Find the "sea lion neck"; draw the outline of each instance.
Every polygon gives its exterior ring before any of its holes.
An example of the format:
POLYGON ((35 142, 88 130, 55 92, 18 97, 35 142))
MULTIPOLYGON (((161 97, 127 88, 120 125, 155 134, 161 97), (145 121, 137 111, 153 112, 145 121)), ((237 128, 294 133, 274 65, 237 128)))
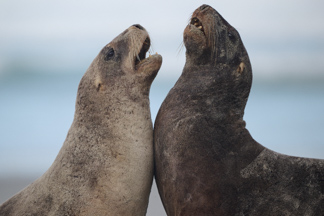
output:
POLYGON ((132 109, 136 109, 139 107, 149 107, 149 92, 150 84, 148 83, 144 84, 144 80, 138 81, 136 76, 131 74, 120 76, 114 76, 106 77, 105 80, 100 80, 102 84, 100 88, 96 87, 98 80, 93 75, 93 71, 88 71, 82 78, 79 85, 75 107, 75 121, 83 124, 87 124, 90 122, 99 126, 106 123, 108 118, 111 123, 115 118, 117 122, 119 118, 132 114, 132 109), (125 115, 116 115, 119 113, 125 113, 125 115), (92 113, 92 115, 88 115, 85 113, 92 113))
POLYGON ((206 65, 202 66, 194 66, 186 63, 181 76, 173 89, 177 92, 179 98, 186 98, 186 101, 192 104, 192 107, 199 107, 199 111, 205 115, 210 116, 219 124, 239 124, 240 127, 244 127, 243 120, 244 111, 250 90, 250 85, 245 83, 243 78, 242 80, 233 79, 236 69, 226 64, 218 64, 215 66, 206 65))

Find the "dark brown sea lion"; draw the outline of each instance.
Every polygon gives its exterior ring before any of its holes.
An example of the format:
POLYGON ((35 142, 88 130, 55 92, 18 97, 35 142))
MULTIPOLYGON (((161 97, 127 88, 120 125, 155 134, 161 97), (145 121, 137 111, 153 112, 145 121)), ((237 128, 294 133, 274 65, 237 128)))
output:
POLYGON ((243 117, 252 82, 252 70, 248 55, 238 33, 221 15, 208 5, 203 5, 194 11, 190 23, 184 30, 184 43, 186 47, 186 62, 181 76, 164 101, 159 111, 155 122, 154 135, 155 157, 155 176, 160 195, 166 211, 168 215, 219 215, 224 216, 235 215, 240 216, 247 215, 252 216, 277 215, 324 215, 324 160, 311 159, 287 156, 271 151, 255 141, 245 127, 243 117))
POLYGON ((159 54, 144 58, 150 46, 150 39, 146 30, 141 25, 133 25, 118 36, 102 49, 82 78, 80 82, 78 90, 74 120, 63 145, 55 161, 45 174, 26 188, 0 206, 0 216, 24 216, 65 215, 74 216, 85 215, 89 216, 110 215, 145 215, 153 178, 153 129, 149 105, 149 92, 151 84, 161 66, 162 58, 159 54))

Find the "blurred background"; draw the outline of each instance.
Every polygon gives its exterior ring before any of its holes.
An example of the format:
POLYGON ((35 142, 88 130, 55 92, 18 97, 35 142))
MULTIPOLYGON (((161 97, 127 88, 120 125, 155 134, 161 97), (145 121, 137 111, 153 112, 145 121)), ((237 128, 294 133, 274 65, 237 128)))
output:
MULTIPOLYGON (((152 44, 151 53, 157 52, 163 56, 163 64, 152 86, 150 94, 152 118, 153 123, 161 103, 180 75, 185 62, 185 49, 182 44, 182 33, 193 11, 202 4, 209 4, 221 13, 224 18, 239 31, 250 57, 254 73, 254 81, 245 113, 247 127, 255 139, 266 147, 281 153, 298 156, 324 159, 324 24, 324 2, 320 0, 308 0, 236 1, 232 0, 212 1, 175 1, 167 0, 154 2, 146 0, 129 1, 76 0, 70 1, 10 0, 12 1, 0 1, 0 204, 44 173, 52 163, 63 143, 73 119, 75 101, 78 84, 82 76, 101 48, 129 26, 138 23, 144 26, 150 34, 152 44)), ((147 215, 161 216, 165 214, 154 183, 147 215)))

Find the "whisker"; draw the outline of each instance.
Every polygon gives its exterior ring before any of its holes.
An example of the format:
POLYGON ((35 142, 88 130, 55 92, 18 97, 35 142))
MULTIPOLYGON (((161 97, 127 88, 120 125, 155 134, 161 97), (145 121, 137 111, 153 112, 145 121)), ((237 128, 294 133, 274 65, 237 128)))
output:
POLYGON ((188 20, 188 24, 187 24, 188 26, 191 22, 191 20, 193 15, 193 11, 190 15, 189 19, 188 20))
POLYGON ((150 46, 150 47, 148 51, 148 52, 150 55, 154 54, 154 48, 152 42, 150 46))
POLYGON ((184 44, 182 40, 181 42, 177 49, 178 51, 177 56, 178 58, 180 54, 184 49, 184 44))
POLYGON ((214 59, 216 65, 217 57, 218 48, 217 50, 217 44, 216 44, 219 37, 217 30, 217 28, 215 28, 215 25, 207 25, 208 29, 206 29, 208 32, 208 44, 211 48, 211 59, 214 59))

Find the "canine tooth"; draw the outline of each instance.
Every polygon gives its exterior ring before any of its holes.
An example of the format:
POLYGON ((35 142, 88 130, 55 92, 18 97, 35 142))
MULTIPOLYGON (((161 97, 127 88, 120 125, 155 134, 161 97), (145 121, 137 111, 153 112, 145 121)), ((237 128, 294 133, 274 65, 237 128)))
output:
POLYGON ((140 61, 140 58, 138 54, 137 57, 138 61, 140 61))
POLYGON ((198 29, 202 29, 202 26, 199 26, 198 29))

